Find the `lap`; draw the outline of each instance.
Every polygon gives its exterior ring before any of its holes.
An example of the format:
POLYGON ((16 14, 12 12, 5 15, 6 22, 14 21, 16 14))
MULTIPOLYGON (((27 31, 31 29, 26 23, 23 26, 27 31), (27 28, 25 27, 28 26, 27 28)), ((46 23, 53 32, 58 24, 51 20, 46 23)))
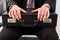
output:
POLYGON ((19 31, 19 29, 15 28, 9 28, 3 27, 3 29, 0 33, 0 40, 16 40, 21 36, 22 32, 23 31, 19 31))
POLYGON ((0 34, 0 40, 6 40, 4 39, 11 40, 16 40, 22 35, 26 35, 24 34, 31 35, 29 34, 34 35, 38 35, 36 36, 40 37, 40 39, 42 39, 46 37, 47 36, 56 37, 54 38, 58 37, 56 32, 55 28, 48 28, 50 27, 46 28, 5 28, 7 27, 3 28, 3 29, 0 34))
POLYGON ((57 40, 58 39, 58 35, 55 28, 49 27, 45 27, 47 28, 43 28, 40 30, 36 30, 36 33, 38 37, 40 37, 41 40, 57 40))

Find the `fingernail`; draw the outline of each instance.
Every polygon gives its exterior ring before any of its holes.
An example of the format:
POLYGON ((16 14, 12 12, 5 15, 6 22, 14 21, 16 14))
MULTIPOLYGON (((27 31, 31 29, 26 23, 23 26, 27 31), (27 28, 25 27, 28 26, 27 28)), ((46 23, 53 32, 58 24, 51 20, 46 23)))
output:
POLYGON ((37 18, 38 20, 40 19, 38 18, 37 18))
POLYGON ((40 20, 41 22, 41 19, 40 20))
POLYGON ((24 12, 27 13, 27 11, 24 12))
POLYGON ((19 20, 19 18, 16 19, 19 20))
POLYGON ((15 18, 12 20, 17 20, 15 18))
POLYGON ((10 15, 9 17, 11 17, 10 15))
POLYGON ((45 20, 44 18, 43 21, 45 20))
POLYGON ((17 19, 18 21, 20 20, 18 19, 17 19))
POLYGON ((31 12, 33 12, 32 10, 31 12))
POLYGON ((23 18, 19 18, 19 22, 21 19, 23 18))

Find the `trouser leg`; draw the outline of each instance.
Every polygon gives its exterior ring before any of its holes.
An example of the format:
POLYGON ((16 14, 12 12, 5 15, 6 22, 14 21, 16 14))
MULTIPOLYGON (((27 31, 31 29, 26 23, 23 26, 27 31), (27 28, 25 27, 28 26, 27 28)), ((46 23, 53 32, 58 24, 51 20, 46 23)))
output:
POLYGON ((55 29, 56 28, 41 28, 43 29, 38 30, 40 29, 36 30, 36 36, 37 34, 40 39, 41 40, 58 40, 58 35, 55 29))
POLYGON ((16 40, 22 35, 22 31, 18 30, 20 29, 14 28, 8 28, 4 27, 2 31, 0 33, 0 40, 16 40))
POLYGON ((27 35, 25 34, 29 35, 32 34, 33 35, 37 35, 40 39, 41 40, 58 40, 58 36, 56 32, 55 28, 38 28, 32 29, 34 28, 30 29, 32 28, 27 29, 29 28, 25 29, 27 28, 22 29, 24 28, 3 28, 3 29, 0 34, 0 40, 18 40, 18 38, 22 35, 27 35))

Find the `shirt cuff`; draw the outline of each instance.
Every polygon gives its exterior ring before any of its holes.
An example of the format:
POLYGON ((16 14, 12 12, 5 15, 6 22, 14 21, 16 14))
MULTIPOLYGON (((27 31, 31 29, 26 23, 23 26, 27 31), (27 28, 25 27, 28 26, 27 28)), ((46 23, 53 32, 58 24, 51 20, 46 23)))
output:
POLYGON ((49 8, 50 10, 50 5, 46 3, 47 4, 43 4, 43 6, 45 6, 49 8))
POLYGON ((10 7, 9 5, 9 11, 13 6, 15 5, 11 5, 10 7))

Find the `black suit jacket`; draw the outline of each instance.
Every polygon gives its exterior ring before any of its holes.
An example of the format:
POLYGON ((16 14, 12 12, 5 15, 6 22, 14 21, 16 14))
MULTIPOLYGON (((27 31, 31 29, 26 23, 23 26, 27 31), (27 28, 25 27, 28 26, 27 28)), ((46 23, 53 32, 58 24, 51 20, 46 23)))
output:
MULTIPOLYGON (((54 12, 54 1, 56 0, 35 0, 35 8, 37 8, 41 7, 44 3, 48 3, 50 6, 50 12, 54 12)), ((24 9, 25 9, 27 4, 27 0, 7 0, 8 2, 8 8, 10 5, 14 5, 15 4, 24 9)))

